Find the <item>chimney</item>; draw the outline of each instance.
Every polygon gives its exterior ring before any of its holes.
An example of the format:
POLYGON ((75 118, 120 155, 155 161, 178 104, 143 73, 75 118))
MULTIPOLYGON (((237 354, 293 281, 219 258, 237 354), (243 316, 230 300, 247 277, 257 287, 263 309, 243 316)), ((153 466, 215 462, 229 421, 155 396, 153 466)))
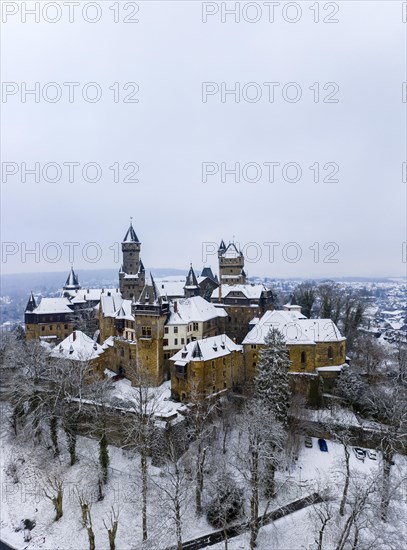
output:
POLYGON ((178 305, 177 301, 174 301, 174 313, 177 313, 178 311, 178 305))
POLYGON ((219 289, 219 296, 218 300, 220 304, 222 301, 222 290, 221 288, 222 284, 219 284, 218 291, 219 289))

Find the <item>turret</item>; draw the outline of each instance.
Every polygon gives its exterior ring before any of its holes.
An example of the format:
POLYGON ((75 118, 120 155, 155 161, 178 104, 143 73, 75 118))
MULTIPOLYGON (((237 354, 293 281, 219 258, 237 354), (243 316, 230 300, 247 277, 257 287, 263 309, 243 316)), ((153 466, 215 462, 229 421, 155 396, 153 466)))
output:
POLYGON ((132 217, 130 220, 130 225, 125 235, 121 244, 123 258, 123 262, 119 272, 119 282, 121 294, 124 299, 132 299, 133 295, 135 295, 137 299, 145 285, 145 270, 140 258, 140 254, 141 244, 136 234, 132 224, 132 217))
POLYGON ((190 267, 190 269, 187 276, 186 281, 184 288, 185 297, 190 298, 188 297, 198 296, 199 294, 199 287, 198 282, 196 277, 191 262, 190 267))
POLYGON ((71 265, 71 269, 67 279, 63 288, 63 290, 77 290, 81 288, 78 277, 75 273, 73 267, 71 265))
POLYGON ((36 309, 37 305, 32 291, 26 307, 25 312, 32 312, 36 309))

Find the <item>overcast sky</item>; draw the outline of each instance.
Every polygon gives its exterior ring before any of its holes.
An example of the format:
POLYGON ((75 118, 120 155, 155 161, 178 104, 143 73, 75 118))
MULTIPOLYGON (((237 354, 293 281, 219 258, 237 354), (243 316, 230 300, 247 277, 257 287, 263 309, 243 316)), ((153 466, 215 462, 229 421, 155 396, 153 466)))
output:
MULTIPOLYGON (((299 2, 302 13, 283 2, 275 8, 274 22, 269 22, 269 8, 262 1, 242 12, 240 23, 230 16, 222 23, 222 7, 203 24, 201 11, 215 8, 195 1, 137 2, 140 11, 133 13, 132 3, 99 2, 101 21, 88 24, 82 13, 83 1, 69 24, 68 8, 62 11, 60 21, 53 24, 44 20, 55 18, 55 8, 42 1, 39 24, 30 15, 24 23, 21 3, 3 3, 2 44, 2 273, 69 270, 68 242, 76 243, 74 261, 76 269, 120 267, 111 247, 123 238, 131 216, 142 245, 142 257, 146 266, 188 268, 190 260, 199 272, 203 264, 218 265, 211 243, 235 239, 254 262, 246 262, 248 274, 276 277, 403 276, 407 270, 401 254, 406 237, 406 184, 402 180, 402 164, 406 159, 406 104, 402 102, 402 82, 406 80, 406 25, 402 20, 402 2, 385 1, 337 2, 339 13, 320 1, 319 23, 313 22, 317 14, 309 9, 313 2, 299 2), (41 170, 49 162, 59 163, 62 174, 59 182, 35 181, 31 174, 22 182, 23 162, 31 169, 38 162, 41 170), (84 182, 81 172, 84 164, 97 162, 103 174, 98 182, 84 182), (222 81, 228 89, 240 82, 240 103, 229 94, 222 103, 222 81), (96 88, 84 86, 95 81, 103 93, 99 102, 84 101, 82 91, 92 100, 96 88), (139 165, 138 182, 122 180, 133 168, 126 162, 139 165), (240 163, 240 182, 231 174, 222 174, 222 163, 228 169, 240 163), (40 82, 39 103, 32 94, 24 97, 24 81, 27 89, 40 82), (55 81, 63 92, 59 102, 51 103, 57 88, 46 84, 55 81), (24 256, 24 248, 33 249, 39 242, 40 257, 24 256), (69 183, 68 162, 81 163, 69 183), (202 163, 211 163, 205 170, 219 170, 202 181, 202 163), (89 261, 97 252, 89 243, 99 243, 101 256, 95 264, 89 261), (77 82, 71 104, 65 82, 77 82), (19 7, 17 14, 4 15, 5 4, 19 7), (202 82, 214 93, 202 101, 202 82), (296 165, 281 169, 288 163, 298 163, 303 173, 297 182, 296 165), (330 177, 339 181, 323 181, 337 164, 340 171, 330 177), (274 182, 269 181, 270 163, 275 163, 274 182), (51 262, 58 250, 49 243, 57 243, 61 253, 57 262, 51 262), (276 82, 274 100, 270 100, 271 85, 265 83, 276 82), (338 19, 339 23, 323 23, 322 18, 338 19), (119 183, 115 179, 114 164, 119 167, 119 183), (123 23, 125 16, 139 23, 123 23), (119 103, 112 100, 119 89, 119 103), (300 89, 302 98, 294 100, 300 89)), ((91 6, 85 15, 92 20, 96 12, 91 6)), ((49 168, 49 180, 57 172, 49 168)))

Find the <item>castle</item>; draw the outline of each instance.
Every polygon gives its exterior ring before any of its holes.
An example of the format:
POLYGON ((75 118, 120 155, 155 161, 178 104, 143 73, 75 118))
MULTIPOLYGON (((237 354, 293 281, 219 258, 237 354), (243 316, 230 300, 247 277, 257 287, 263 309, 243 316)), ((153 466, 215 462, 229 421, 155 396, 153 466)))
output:
POLYGON ((51 356, 89 362, 88 373, 97 373, 101 376, 110 371, 115 376, 128 378, 134 386, 144 382, 155 387, 170 379, 172 398, 187 401, 193 388, 203 395, 214 395, 243 385, 255 377, 259 351, 264 345, 264 338, 271 326, 275 326, 284 334, 291 361, 291 374, 301 376, 305 373, 316 380, 331 377, 340 370, 346 359, 345 340, 331 319, 306 319, 299 306, 291 299, 281 312, 274 310, 274 294, 262 284, 248 284, 244 266, 244 256, 233 241, 227 247, 222 239, 218 251, 219 279, 207 265, 198 278, 191 264, 184 283, 155 280, 151 274, 148 283, 140 255, 141 244, 131 222, 121 244, 123 260, 119 273, 119 287, 115 289, 82 289, 72 266, 59 298, 43 298, 38 305, 33 294, 29 298, 25 313, 26 339, 40 339, 52 346, 51 356))

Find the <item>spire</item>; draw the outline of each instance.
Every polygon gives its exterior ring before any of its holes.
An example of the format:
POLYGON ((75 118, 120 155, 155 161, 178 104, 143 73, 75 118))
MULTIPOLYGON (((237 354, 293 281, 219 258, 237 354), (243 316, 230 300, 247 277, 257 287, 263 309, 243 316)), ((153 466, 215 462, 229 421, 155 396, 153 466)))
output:
POLYGON ((65 284, 63 288, 65 289, 63 290, 71 290, 80 289, 80 286, 78 277, 75 273, 73 267, 73 265, 71 265, 71 269, 65 284))
POLYGON ((124 238, 122 242, 129 242, 140 243, 140 242, 136 234, 132 225, 132 216, 130 219, 130 225, 124 238))
POLYGON ((140 273, 144 273, 145 272, 145 268, 143 263, 141 259, 140 260, 139 264, 139 268, 138 272, 140 273))
POLYGON ((222 238, 220 245, 219 246, 218 252, 222 252, 226 251, 226 247, 225 243, 222 238))
POLYGON ((27 312, 31 312, 35 310, 37 306, 34 296, 32 291, 25 310, 27 312))
POLYGON ((154 279, 150 271, 150 276, 152 284, 154 298, 154 302, 158 301, 159 299, 159 293, 156 286, 154 279))
POLYGON ((190 267, 190 269, 187 276, 186 281, 184 288, 191 289, 198 288, 198 282, 196 277, 191 262, 190 267))

